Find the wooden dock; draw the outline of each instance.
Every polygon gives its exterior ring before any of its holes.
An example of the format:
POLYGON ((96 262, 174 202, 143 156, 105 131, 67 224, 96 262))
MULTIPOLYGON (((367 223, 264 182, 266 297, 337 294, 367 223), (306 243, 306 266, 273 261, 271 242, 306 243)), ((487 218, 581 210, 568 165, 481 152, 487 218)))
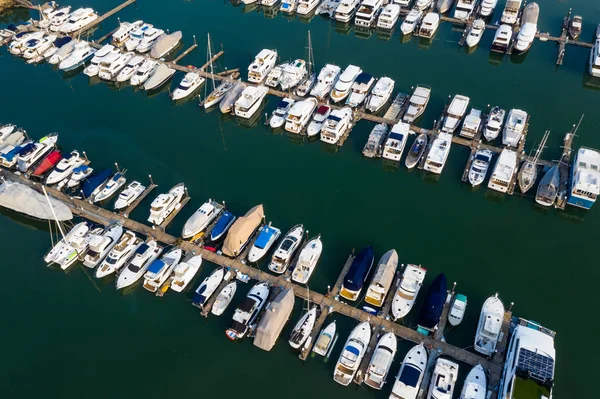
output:
POLYGON ((93 41, 93 42, 97 43, 101 43, 108 39, 110 37, 115 33, 117 32, 120 27, 121 26, 118 26, 97 40, 93 41))
POLYGON ((75 38, 79 37, 83 33, 89 30, 103 22, 105 20, 112 16, 123 9, 136 2, 136 0, 127 0, 122 3, 111 10, 107 12, 98 18, 87 25, 83 27, 70 35, 75 38))
POLYGON ((152 191, 158 186, 151 181, 151 184, 148 186, 146 188, 138 198, 127 208, 121 213, 125 217, 129 217, 129 216, 133 211, 150 193, 152 191))
POLYGON ((176 64, 189 54, 194 50, 196 49, 198 45, 195 43, 186 50, 177 56, 172 62, 172 63, 176 64))
POLYGON ((184 196, 182 200, 179 205, 180 206, 171 212, 171 213, 158 227, 157 225, 158 228, 164 231, 166 228, 173 220, 177 215, 189 201, 190 197, 187 192, 187 188, 186 187, 184 196))

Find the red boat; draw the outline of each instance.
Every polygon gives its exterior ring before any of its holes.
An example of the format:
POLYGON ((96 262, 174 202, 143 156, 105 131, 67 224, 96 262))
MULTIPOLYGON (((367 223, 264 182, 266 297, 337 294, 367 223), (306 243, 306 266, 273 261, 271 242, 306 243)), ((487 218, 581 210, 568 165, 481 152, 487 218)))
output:
POLYGON ((41 176, 47 172, 59 162, 62 158, 60 151, 56 150, 48 154, 37 167, 33 172, 33 176, 41 176))

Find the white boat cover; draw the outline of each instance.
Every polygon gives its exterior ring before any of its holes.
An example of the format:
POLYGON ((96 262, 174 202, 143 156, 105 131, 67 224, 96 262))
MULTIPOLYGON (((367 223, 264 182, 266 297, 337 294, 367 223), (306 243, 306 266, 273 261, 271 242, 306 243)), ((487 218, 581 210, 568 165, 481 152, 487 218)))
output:
POLYGON ((224 241, 222 252, 227 256, 233 257, 239 255, 239 252, 243 245, 248 242, 252 234, 259 226, 264 216, 264 212, 262 204, 256 206, 248 211, 245 216, 238 218, 234 224, 231 227, 224 241))
POLYGON ((538 4, 534 2, 528 4, 525 8, 523 12, 522 19, 522 25, 526 24, 527 23, 537 24, 539 16, 540 9, 538 4))
POLYGON ((165 55, 165 53, 174 48, 177 43, 181 40, 182 36, 182 31, 177 31, 170 34, 157 39, 151 50, 150 54, 152 58, 158 59, 165 55))
POLYGON ((257 327, 256 334, 254 341, 254 345, 264 350, 269 351, 272 349, 283 329, 294 307, 295 297, 292 289, 286 289, 279 293, 274 300, 269 303, 265 309, 265 313, 257 327))
POLYGON ((71 220, 73 216, 69 208, 61 202, 53 198, 49 197, 50 205, 44 195, 25 185, 20 183, 4 181, 0 188, 0 206, 16 211, 41 220, 55 220, 52 210, 53 207, 56 216, 56 220, 61 221, 71 220))
POLYGON ((372 280, 371 285, 377 284, 383 287, 387 291, 391 287, 396 271, 398 263, 398 255, 396 250, 390 250, 384 254, 380 260, 378 265, 374 276, 372 280))

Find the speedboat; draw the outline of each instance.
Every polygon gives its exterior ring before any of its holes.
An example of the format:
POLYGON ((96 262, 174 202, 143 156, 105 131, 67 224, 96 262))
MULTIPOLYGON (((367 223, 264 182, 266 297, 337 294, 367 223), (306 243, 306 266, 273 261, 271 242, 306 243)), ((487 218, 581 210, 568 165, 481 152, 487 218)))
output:
POLYGON ((116 289, 118 290, 130 286, 139 280, 144 274, 148 268, 158 257, 162 251, 164 249, 158 245, 156 241, 150 240, 149 242, 141 244, 136 250, 131 261, 120 273, 116 282, 116 289))
POLYGON ((437 329, 447 297, 447 281, 445 275, 442 273, 436 277, 429 287, 424 303, 422 305, 418 320, 418 331, 426 336, 437 329))
POLYGON ((87 42, 82 41, 75 44, 73 51, 59 64, 59 69, 60 69, 66 72, 74 70, 81 66, 93 57, 96 51, 95 49, 90 46, 87 42))
POLYGON ((336 335, 336 324, 335 320, 327 325, 319 334, 316 340, 312 351, 321 356, 326 356, 332 346, 334 340, 336 335))
POLYGON ((40 31, 36 32, 22 32, 14 36, 12 41, 8 46, 9 52, 13 55, 21 55, 28 45, 33 44, 33 45, 37 44, 40 39, 44 37, 45 33, 46 32, 40 31))
POLYGON ((144 82, 143 87, 144 91, 150 91, 155 90, 161 87, 172 78, 175 73, 175 70, 160 62, 150 77, 144 82))
POLYGON ((347 387, 353 379, 366 352, 371 336, 371 330, 368 320, 359 324, 353 329, 348 338, 340 355, 334 370, 334 381, 347 387))
POLYGON ((104 201, 111 197, 125 184, 126 180, 124 173, 118 172, 102 186, 98 187, 91 197, 91 203, 94 203, 104 201))
POLYGON ((132 181, 134 182, 129 183, 125 189, 120 193, 114 205, 114 210, 121 210, 129 206, 145 191, 146 187, 137 181, 132 181))
POLYGON ((93 173, 94 169, 86 165, 81 164, 75 167, 74 166, 72 173, 70 173, 70 177, 66 184, 67 188, 73 189, 80 185, 83 181, 93 173))
POLYGON ((12 124, 8 124, 1 127, 0 128, 0 145, 4 143, 7 138, 15 131, 16 127, 16 125, 12 124))
POLYGON ((474 139, 479 131, 482 121, 481 117, 482 111, 476 108, 472 108, 469 114, 465 118, 461 129, 459 135, 463 137, 474 139))
POLYGON ((495 105, 491 110, 488 116, 486 123, 483 134, 486 140, 490 141, 497 138, 501 130, 504 123, 505 115, 505 110, 495 105))
POLYGON ((144 37, 144 33, 149 29, 153 28, 153 25, 145 23, 138 27, 132 30, 129 37, 125 43, 125 49, 128 51, 134 51, 140 43, 144 37))
POLYGON ((126 22, 120 23, 119 27, 116 32, 112 34, 112 45, 119 48, 124 46, 129 39, 133 30, 142 26, 144 21, 136 21, 132 23, 126 22))
POLYGON ((467 21, 471 16, 474 11, 477 1, 475 0, 458 0, 454 13, 454 18, 464 21, 467 21))
POLYGON ((125 265, 143 243, 141 239, 134 234, 136 233, 129 231, 124 231, 121 237, 114 247, 110 251, 107 256, 96 270, 95 274, 96 278, 102 278, 117 272, 125 265))
POLYGON ((243 91, 239 99, 234 103, 234 111, 236 116, 247 119, 251 118, 258 110, 268 92, 268 88, 264 86, 248 86, 243 91))
POLYGON ((428 359, 427 352, 423 344, 414 346, 410 349, 404 358, 398 373, 395 379, 391 394, 389 399, 416 399, 422 383, 428 359))
POLYGON ((487 391, 487 379, 485 369, 479 364, 473 367, 465 379, 461 393, 460 398, 463 399, 485 399, 487 391))
POLYGON ((307 340, 315 324, 317 315, 317 307, 315 306, 305 313, 295 325, 290 335, 288 342, 293 349, 299 349, 307 340))
POLYGON ((501 17, 501 23, 503 24, 512 25, 517 23, 520 11, 521 5, 523 0, 507 0, 506 4, 501 17))
POLYGON ((345 107, 343 108, 332 111, 323 124, 320 134, 320 140, 329 144, 337 144, 342 136, 343 136, 351 129, 353 114, 351 107, 345 107))
POLYGON ((423 283, 426 273, 426 269, 420 266, 408 264, 405 269, 394 296, 392 304, 392 317, 394 320, 398 320, 404 317, 409 313, 413 306, 423 283))
POLYGON ((179 263, 174 267, 173 272, 173 278, 171 282, 170 288, 177 292, 182 292, 187 286, 191 281, 197 273, 202 264, 202 255, 197 255, 192 257, 185 261, 179 263))
POLYGON ((81 8, 74 11, 70 16, 68 20, 65 24, 61 25, 59 31, 63 33, 67 34, 75 32, 88 25, 100 17, 92 8, 81 8))
POLYGON ((319 106, 314 114, 312 119, 307 128, 307 134, 310 138, 320 134, 322 128, 325 121, 331 112, 331 107, 324 105, 319 106))
POLYGON ((170 34, 161 36, 156 40, 154 42, 151 48, 150 52, 150 56, 155 59, 160 59, 166 55, 170 52, 180 43, 182 36, 182 31, 177 31, 170 34))
POLYGON ((528 51, 535 39, 537 32, 537 24, 540 10, 538 3, 533 2, 526 5, 524 9, 521 20, 521 27, 517 36, 514 48, 517 51, 522 53, 528 51))
POLYGON ((366 109, 371 112, 374 113, 378 112, 389 100, 394 89, 395 82, 392 78, 384 77, 379 79, 375 85, 367 102, 366 109))
POLYGON ((159 259, 154 260, 150 265, 144 275, 144 280, 143 287, 150 292, 157 292, 167 280, 170 276, 174 268, 180 261, 182 254, 182 250, 179 248, 174 248, 159 259))
POLYGON ((154 60, 150 59, 146 59, 139 68, 133 75, 130 79, 130 84, 133 86, 137 86, 145 83, 148 79, 155 71, 158 66, 158 62, 154 60))
POLYGON ((485 30, 485 21, 482 19, 476 19, 471 26, 468 34, 466 39, 466 43, 469 48, 472 48, 478 45, 482 37, 485 30))
POLYGON ((196 73, 192 72, 188 72, 184 77, 176 89, 172 92, 171 97, 174 101, 180 100, 186 98, 191 95, 205 82, 205 78, 196 73))
POLYGON ((463 320, 467 305, 467 297, 462 294, 456 294, 452 302, 448 316, 448 321, 451 326, 455 327, 459 325, 463 320))
POLYGON ((503 53, 507 52, 508 48, 509 48, 512 41, 512 37, 513 33, 511 25, 504 24, 497 28, 492 44, 491 50, 495 52, 503 53))
POLYGON ((8 145, 3 148, 0 154, 0 164, 6 168, 10 169, 14 168, 17 163, 18 158, 22 152, 30 151, 35 148, 34 144, 29 140, 27 141, 23 141, 19 144, 15 145, 8 145))
POLYGON ((152 27, 145 30, 143 34, 143 37, 135 49, 139 53, 145 53, 151 50, 157 41, 165 35, 165 32, 161 29, 159 29, 152 27))
POLYGON ((354 21, 356 26, 359 26, 368 28, 372 27, 375 23, 380 12, 383 6, 384 0, 365 0, 361 2, 356 14, 354 21))
POLYGON ((106 169, 99 172, 94 173, 88 177, 83 181, 81 191, 80 189, 81 196, 85 199, 93 199, 96 193, 100 191, 113 174, 113 171, 110 169, 106 169))
POLYGON ((382 155, 383 158, 398 162, 400 161, 409 136, 411 133, 409 124, 404 122, 399 122, 393 126, 389 135, 386 139, 382 155))
POLYGON ((418 31, 419 36, 426 38, 432 38, 435 34, 439 26, 440 20, 440 15, 436 13, 432 12, 428 12, 423 18, 421 23, 419 27, 419 33, 418 31))
POLYGON ((102 47, 96 52, 91 60, 89 65, 83 71, 86 76, 93 77, 98 75, 100 68, 100 64, 104 59, 110 55, 114 58, 114 54, 120 54, 120 51, 110 44, 107 44, 102 47))
POLYGON ((451 148, 452 140, 452 134, 448 133, 439 133, 432 143, 424 165, 424 170, 428 171, 435 174, 440 174, 443 170, 451 148))
POLYGON ((271 271, 278 274, 284 273, 287 269, 292 259, 295 252, 298 248, 303 238, 304 232, 304 228, 302 224, 298 224, 290 229, 276 249, 268 266, 271 271))
POLYGON ((226 234, 231 226, 237 218, 233 214, 226 210, 217 221, 217 222, 213 228, 210 235, 210 239, 212 242, 216 242, 226 234))
POLYGON ((53 168, 62 158, 61 152, 57 150, 53 150, 41 160, 33 170, 32 176, 40 178, 53 168))
POLYGON ((221 209, 215 201, 210 199, 206 202, 192 214, 185 224, 182 231, 182 239, 191 239, 195 237, 206 229, 220 213, 221 209))
POLYGON ((386 29, 390 30, 395 28, 397 22, 399 17, 401 8, 399 4, 391 3, 385 6, 379 16, 377 20, 377 28, 382 29, 386 29))
POLYGON ((336 83, 339 77, 341 69, 338 65, 326 64, 319 73, 317 77, 317 81, 315 85, 312 89, 310 93, 311 95, 319 100, 323 100, 331 91, 336 83))
POLYGON ((17 169, 24 173, 28 171, 34 166, 55 147, 58 137, 57 133, 53 133, 40 139, 37 143, 31 143, 20 152, 16 162, 17 169))
POLYGON ((286 91, 293 88, 299 84, 306 77, 308 73, 307 68, 306 61, 301 59, 296 59, 291 63, 287 65, 283 69, 282 75, 279 82, 282 90, 286 91))
POLYGON ((218 294, 216 299, 213 304, 211 311, 212 315, 218 316, 222 315, 227 308, 231 302, 236 292, 237 288, 237 284, 234 280, 225 286, 218 294))
MULTIPOLYGON (((595 202, 597 197, 600 193, 600 151, 586 147, 581 147, 578 151, 574 159, 571 170, 571 178, 569 183, 567 204, 584 209, 590 209, 595 202)), ((561 166, 564 166, 564 161, 561 161, 561 166)))
POLYGON ((504 318, 505 308, 497 293, 495 295, 490 297, 485 301, 481 311, 474 343, 474 350, 486 356, 491 356, 495 353, 497 343, 500 337, 502 325, 504 318))
POLYGON ((492 15, 498 2, 498 0, 482 0, 479 14, 483 17, 488 17, 492 15))
POLYGON ((297 101, 290 109, 286 116, 285 130, 291 133, 300 134, 306 126, 318 105, 318 101, 314 98, 309 98, 305 100, 297 101))
POLYGON ((344 277, 340 292, 341 297, 351 301, 355 301, 357 300, 370 273, 374 260, 374 255, 372 247, 366 247, 359 252, 357 256, 353 259, 352 263, 348 271, 344 277))
POLYGON ((160 225, 167 219, 172 212, 180 208, 182 200, 185 194, 186 189, 183 183, 179 183, 165 194, 161 194, 155 198, 151 205, 150 217, 147 220, 155 225, 160 225))
POLYGON ((255 57, 255 58, 248 68, 248 81, 250 82, 259 84, 263 82, 272 69, 275 67, 277 60, 277 50, 262 49, 255 57))
POLYGON ((125 82, 131 79, 141 67, 144 63, 146 59, 142 56, 136 55, 130 59, 126 66, 116 75, 115 80, 116 82, 121 83, 125 82))
POLYGON ((513 147, 517 147, 520 141, 526 126, 528 119, 528 115, 525 111, 518 109, 511 109, 508 116, 503 132, 503 137, 502 141, 504 145, 513 147))
POLYGON ((457 363, 444 358, 438 358, 435 365, 429 388, 428 399, 451 399, 455 388, 458 376, 458 371, 459 367, 457 363))
POLYGON ((420 133, 415 139, 412 144, 405 160, 405 164, 408 169, 411 169, 415 167, 421 159, 427 147, 429 139, 426 133, 420 133))
POLYGON ((396 271, 398 264, 398 253, 393 249, 386 252, 379 261, 373 277, 365 295, 365 302, 372 306, 379 308, 382 307, 394 280, 396 275, 396 271))
POLYGON ((52 248, 44 257, 44 261, 49 265, 54 263, 59 264, 67 254, 67 249, 72 245, 70 244, 76 241, 83 242, 89 233, 92 225, 85 221, 77 224, 56 244, 52 248))
POLYGON ((445 133, 453 134, 458 127, 465 114, 470 100, 468 97, 461 95, 455 95, 450 104, 445 114, 443 123, 441 131, 445 133))
POLYGON ((300 251, 298 258, 291 277, 292 281, 302 284, 307 284, 319 260, 323 249, 323 246, 320 235, 308 241, 300 251))
POLYGON ((418 85, 417 86, 414 91, 409 100, 409 105, 403 117, 403 121, 407 123, 412 123, 421 116, 424 112, 428 104, 431 94, 431 88, 426 86, 418 85))
POLYGON ((359 67, 353 65, 349 65, 341 74, 338 81, 335 84, 334 88, 331 92, 330 96, 332 101, 336 102, 340 102, 346 98, 350 93, 353 85, 358 76, 363 72, 359 67))
POLYGON ((423 11, 416 8, 412 8, 402 23, 400 28, 403 35, 408 35, 414 32, 417 26, 420 22, 423 16, 423 11))
POLYGON ((493 156, 493 152, 487 149, 479 149, 475 154, 469 170, 468 178, 470 183, 474 187, 482 184, 486 176, 493 156))
POLYGON ((287 114, 295 102, 295 100, 290 98, 283 98, 277 106, 273 112, 269 120, 269 124, 271 128, 279 128, 283 126, 285 122, 285 118, 287 114))
POLYGON ((262 227, 258 236, 254 243, 250 249, 248 255, 248 262, 257 262, 264 257, 269 250, 277 240, 281 233, 280 229, 274 227, 270 224, 262 227))
POLYGON ((223 280, 225 272, 223 268, 218 268, 210 274, 211 275, 204 279, 202 283, 198 287, 195 291, 192 303, 194 306, 201 307, 206 304, 209 299, 214 293, 217 289, 223 280))
POLYGON ((24 59, 29 60, 28 63, 38 62, 44 59, 43 55, 53 44, 57 39, 57 35, 47 35, 40 39, 37 45, 29 47, 24 51, 22 55, 24 59))
POLYGON ((95 235, 90 235, 88 250, 83 261, 84 266, 91 268, 95 268, 98 264, 104 260, 104 259, 118 242, 123 233, 123 228, 120 224, 115 226, 107 227, 101 234, 95 235))
POLYGON ((207 109, 221 102, 221 101, 226 95, 234 86, 233 82, 225 80, 220 83, 203 101, 203 108, 207 109))
POLYGON ((386 380, 389 371, 394 359, 397 349, 397 340, 395 335, 393 332, 389 332, 382 335, 377 344, 374 350, 364 378, 365 384, 377 390, 381 390, 386 380))
POLYGON ((371 158, 381 156, 386 138, 388 134, 388 127, 385 123, 381 123, 374 126, 369 135, 368 139, 363 148, 362 152, 363 156, 371 158))
POLYGON ((255 322, 258 315, 259 314, 268 298, 270 291, 269 286, 263 282, 261 283, 257 283, 249 292, 244 300, 237 309, 236 309, 232 318, 231 326, 226 331, 227 337, 231 340, 239 339, 244 337, 248 331, 251 325, 255 322))
POLYGON ((346 100, 346 105, 347 105, 353 108, 357 107, 362 104, 365 100, 369 92, 375 83, 375 79, 368 73, 363 72, 358 75, 356 79, 352 85, 351 91, 349 95, 346 100))

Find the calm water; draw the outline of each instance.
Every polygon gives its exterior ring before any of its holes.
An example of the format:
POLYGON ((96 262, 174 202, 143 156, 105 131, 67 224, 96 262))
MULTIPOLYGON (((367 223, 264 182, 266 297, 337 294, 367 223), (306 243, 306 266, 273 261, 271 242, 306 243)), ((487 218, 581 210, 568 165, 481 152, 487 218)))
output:
MULTIPOLYGON (((593 291, 599 276, 595 251, 600 205, 587 212, 538 209, 531 196, 497 197, 483 188, 474 190, 460 181, 469 150, 455 146, 442 176, 436 181, 416 171, 390 168, 380 161, 363 160, 360 152, 373 124, 360 122, 342 149, 334 151, 318 142, 301 142, 265 128, 260 120, 251 130, 219 112, 205 112, 193 101, 173 107, 166 91, 148 99, 143 93, 91 83, 84 74, 66 78, 47 65, 29 66, 2 50, 0 58, 4 98, 0 121, 21 124, 34 138, 57 130, 62 148, 85 150, 96 167, 110 167, 115 161, 128 170, 129 179, 145 180, 150 173, 163 191, 184 180, 193 199, 168 230, 177 235, 189 214, 209 197, 226 201, 230 210, 239 215, 258 203, 264 204, 267 218, 284 231, 300 221, 314 234, 321 233, 326 248, 310 287, 322 291, 335 280, 349 251, 373 244, 378 256, 395 247, 402 262, 419 263, 428 268, 427 283, 443 271, 470 300, 466 318, 460 327, 446 334, 448 341, 462 347, 471 347, 480 308, 485 298, 498 290, 506 306, 514 301, 514 314, 535 320, 558 332, 555 399, 589 397, 594 390, 593 372, 600 349, 581 338, 598 327, 593 291)), ((191 295, 170 293, 160 300, 141 289, 127 296, 116 292, 112 283, 99 283, 90 271, 78 267, 67 274, 45 267, 41 258, 51 245, 47 224, 28 221, 5 211, 0 219, 5 276, 0 293, 4 311, 4 360, 0 368, 0 386, 13 398, 54 397, 182 397, 190 395, 320 397, 388 397, 390 384, 380 393, 354 386, 343 388, 331 381, 333 367, 342 345, 337 346, 328 362, 315 357, 302 364, 283 339, 270 354, 254 348, 250 340, 232 343, 223 335, 235 305, 222 318, 203 319, 187 301, 191 295)), ((532 115, 527 152, 547 129, 553 129, 544 158, 557 159, 564 133, 585 113, 576 144, 600 148, 599 82, 587 76, 588 50, 569 46, 563 67, 555 69, 556 45, 537 41, 526 56, 498 58, 488 52, 494 34, 487 32, 478 49, 469 55, 457 46, 461 33, 444 23, 430 45, 413 39, 404 43, 397 32, 387 41, 374 34, 366 39, 351 30, 346 33, 318 16, 308 22, 279 16, 267 20, 263 12, 220 1, 171 1, 143 0, 118 14, 122 21, 142 19, 164 29, 182 29, 187 47, 195 34, 201 46, 181 63, 199 65, 205 61, 205 36, 210 31, 214 45, 226 49, 221 65, 245 70, 251 56, 263 48, 277 48, 282 59, 304 57, 307 31, 312 33, 316 63, 356 64, 377 76, 392 76, 398 89, 406 91, 418 83, 433 87, 433 96, 421 125, 432 125, 448 96, 458 93, 469 95, 474 106, 494 104, 525 109, 532 115)), ((569 7, 585 17, 582 39, 590 41, 600 16, 600 3, 585 0, 541 1, 540 30, 556 34, 569 7)), ((71 5, 90 5, 103 13, 119 1, 71 0, 71 5)), ((111 30, 118 24, 115 17, 103 23, 95 38, 111 30)), ((131 216, 142 221, 147 217, 149 198, 131 216)), ((343 341, 355 322, 339 317, 343 341)), ((409 345, 403 342, 390 375, 394 375, 409 345)), ((26 11, 1 17, 4 24, 26 17, 26 11)), ((271 98, 265 110, 270 112, 278 100, 271 98)), ((249 287, 243 287, 236 296, 237 303, 249 287)), ((204 267, 200 279, 213 268, 204 267)), ((414 325, 415 314, 404 323, 414 325)), ((303 304, 297 301, 296 319, 303 304)))

